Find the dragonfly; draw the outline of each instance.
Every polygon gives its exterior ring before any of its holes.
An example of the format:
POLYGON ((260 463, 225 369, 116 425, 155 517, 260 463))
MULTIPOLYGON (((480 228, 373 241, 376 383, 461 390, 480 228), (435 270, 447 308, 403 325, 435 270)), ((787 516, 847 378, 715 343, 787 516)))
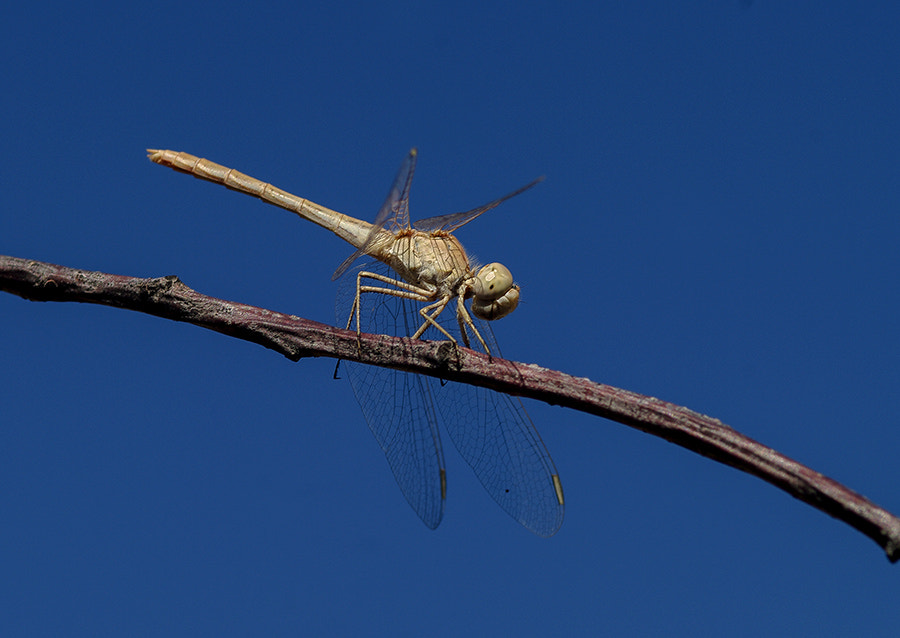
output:
MULTIPOLYGON (((400 168, 384 202, 372 223, 334 211, 230 168, 184 152, 148 149, 149 160, 256 197, 327 229, 351 244, 356 249, 332 274, 339 284, 335 308, 337 321, 348 329, 355 324, 357 335, 366 332, 419 339, 449 340, 455 348, 478 346, 498 365, 504 364, 488 322, 509 315, 518 305, 520 291, 507 267, 495 262, 477 268, 453 232, 486 212, 537 184, 541 178, 476 209, 409 222, 409 195, 418 155, 413 148, 400 168)), ((551 537, 561 526, 564 513, 564 497, 558 472, 544 443, 518 398, 487 389, 386 368, 344 361, 345 370, 368 425, 382 449, 403 495, 428 528, 435 529, 442 520, 447 492, 446 470, 438 423, 442 422, 453 443, 492 498, 514 519, 538 536, 551 537)))

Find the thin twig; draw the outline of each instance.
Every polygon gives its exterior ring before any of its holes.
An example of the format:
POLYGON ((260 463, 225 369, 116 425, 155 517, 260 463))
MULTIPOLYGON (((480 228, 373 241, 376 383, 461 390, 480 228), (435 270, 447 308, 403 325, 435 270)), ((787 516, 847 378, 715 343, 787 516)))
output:
POLYGON ((494 358, 466 349, 455 350, 446 342, 432 342, 363 334, 358 348, 356 333, 293 316, 201 295, 183 284, 177 277, 139 278, 74 269, 31 260, 0 256, 0 290, 34 301, 74 301, 118 307, 193 324, 268 347, 294 361, 304 357, 332 357, 399 369, 489 388, 583 411, 628 425, 758 477, 862 532, 882 547, 891 563, 900 560, 900 519, 837 482, 745 436, 716 420, 672 403, 531 365, 494 358))

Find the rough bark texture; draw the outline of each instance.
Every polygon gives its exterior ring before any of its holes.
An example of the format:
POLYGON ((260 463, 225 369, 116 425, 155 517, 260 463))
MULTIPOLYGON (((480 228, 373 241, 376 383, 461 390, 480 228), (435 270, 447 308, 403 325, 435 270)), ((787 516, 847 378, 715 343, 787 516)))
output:
POLYGON ((532 365, 493 358, 465 349, 455 350, 449 342, 428 342, 364 334, 358 342, 355 333, 293 316, 201 295, 184 285, 177 277, 139 278, 80 270, 31 260, 0 256, 0 289, 32 301, 73 301, 114 306, 193 324, 261 345, 296 361, 304 357, 324 356, 395 368, 489 388, 587 412, 631 426, 758 477, 864 533, 881 546, 892 563, 900 559, 900 519, 837 482, 745 436, 716 420, 675 404, 532 365))

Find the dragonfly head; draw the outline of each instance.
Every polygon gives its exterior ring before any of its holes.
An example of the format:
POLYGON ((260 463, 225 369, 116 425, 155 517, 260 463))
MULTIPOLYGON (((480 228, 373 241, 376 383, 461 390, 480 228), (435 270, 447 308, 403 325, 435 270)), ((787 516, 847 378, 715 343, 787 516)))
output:
POLYGON ((486 320, 493 320, 501 318, 511 313, 517 307, 519 299, 519 287, 514 283, 510 271, 503 265, 495 262, 482 267, 475 276, 472 289, 474 296, 472 304, 472 312, 476 317, 486 320))

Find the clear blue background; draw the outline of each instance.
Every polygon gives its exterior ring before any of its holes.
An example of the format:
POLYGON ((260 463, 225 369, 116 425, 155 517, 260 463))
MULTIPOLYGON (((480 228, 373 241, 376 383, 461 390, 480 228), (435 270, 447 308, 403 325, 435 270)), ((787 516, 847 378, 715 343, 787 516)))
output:
MULTIPOLYGON (((331 323, 335 287, 328 277, 350 251, 341 241, 281 210, 149 163, 145 147, 180 149, 232 166, 339 211, 373 217, 408 147, 421 149, 411 202, 414 219, 472 208, 546 173, 546 182, 459 231, 475 257, 507 263, 523 288, 523 303, 494 329, 506 355, 665 399, 711 415, 900 513, 900 337, 900 215, 900 11, 894 2, 719 2, 538 3, 67 3, 6 7, 0 13, 3 91, 0 100, 0 253, 132 276, 176 275, 203 293, 331 323)), ((447 443, 450 491, 444 523, 430 533, 405 502, 344 381, 332 381, 333 360, 288 361, 265 349, 191 326, 95 305, 34 303, 0 294, 0 623, 4 635, 597 635, 896 635, 900 610, 900 573, 868 538, 754 478, 620 425, 531 401, 526 404, 555 459, 567 491, 567 519, 557 537, 543 541, 519 527, 493 503, 447 443)))

